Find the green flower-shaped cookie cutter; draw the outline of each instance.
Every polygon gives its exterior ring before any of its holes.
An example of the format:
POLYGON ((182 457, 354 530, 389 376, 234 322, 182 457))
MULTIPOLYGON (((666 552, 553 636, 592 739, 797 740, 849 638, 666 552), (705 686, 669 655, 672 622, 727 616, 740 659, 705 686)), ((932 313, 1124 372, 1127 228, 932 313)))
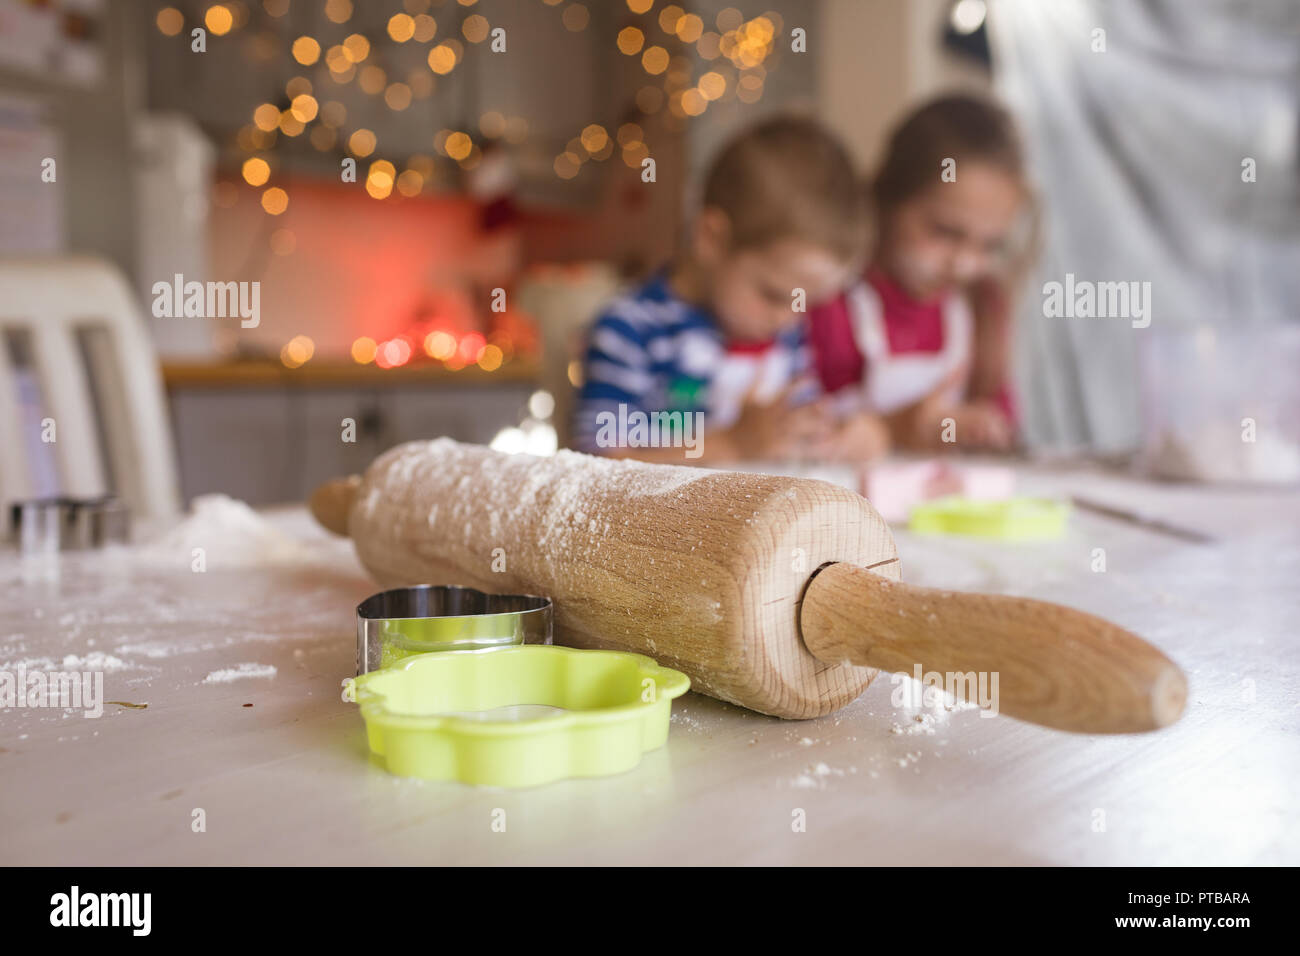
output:
POLYGON ((593 777, 621 773, 636 766, 644 753, 664 745, 668 735, 672 701, 689 690, 689 678, 640 654, 604 650, 585 650, 545 645, 521 645, 509 647, 425 653, 354 679, 352 691, 366 725, 370 749, 394 775, 503 787, 530 787, 569 777, 593 777), (562 708, 546 715, 514 720, 490 720, 493 711, 512 708, 528 710, 562 708))
POLYGON ((909 530, 923 534, 948 534, 1015 541, 1047 540, 1061 537, 1065 533, 1071 509, 1068 502, 1023 497, 991 501, 973 500, 958 496, 948 496, 915 506, 910 513, 909 530))

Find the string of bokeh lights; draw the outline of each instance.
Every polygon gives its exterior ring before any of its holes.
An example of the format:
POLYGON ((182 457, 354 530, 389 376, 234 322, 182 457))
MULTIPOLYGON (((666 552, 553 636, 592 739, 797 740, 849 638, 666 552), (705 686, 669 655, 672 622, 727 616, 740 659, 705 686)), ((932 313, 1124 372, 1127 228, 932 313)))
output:
MULTIPOLYGON (((283 104, 260 102, 234 137, 236 148, 250 155, 241 163, 240 174, 247 186, 261 190, 260 203, 267 216, 280 216, 289 209, 289 192, 273 182, 272 156, 281 139, 304 135, 318 152, 343 152, 359 162, 372 157, 363 179, 366 193, 376 200, 417 197, 435 184, 438 160, 426 153, 408 156, 400 173, 392 160, 375 156, 380 144, 373 130, 359 125, 346 134, 348 108, 318 88, 327 78, 339 87, 353 82, 369 96, 381 96, 387 109, 398 113, 435 94, 438 77, 448 76, 465 61, 466 47, 490 41, 493 26, 482 13, 471 13, 460 22, 460 37, 442 35, 429 0, 402 0, 402 10, 388 17, 385 36, 395 44, 431 44, 424 63, 391 82, 370 39, 358 31, 327 47, 317 37, 301 34, 290 42, 287 53, 302 68, 315 68, 317 83, 302 74, 287 81, 283 104)), ((667 110, 670 122, 681 123, 702 115, 715 103, 760 101, 784 21, 772 10, 748 19, 734 6, 719 11, 711 28, 701 16, 670 2, 654 12, 655 0, 625 0, 629 17, 613 39, 619 53, 637 60, 648 81, 640 85, 633 100, 642 120, 667 110)), ((422 355, 453 370, 475 364, 489 372, 502 367, 513 351, 508 340, 494 343, 475 330, 460 336, 436 327, 414 341, 406 333, 380 342, 366 335, 354 340, 349 355, 355 363, 394 369, 422 355)), ((604 163, 617 150, 625 166, 638 170, 650 153, 643 122, 622 122, 613 135, 600 123, 590 123, 566 143, 551 165, 560 180, 574 180, 588 162, 604 163)), ((483 151, 470 130, 442 128, 433 136, 433 151, 468 172, 479 164, 483 151)), ((528 119, 489 109, 478 118, 480 138, 519 147, 529 139, 528 119)), ((207 5, 201 23, 212 36, 222 37, 248 26, 252 12, 243 0, 207 5)), ((585 4, 565 0, 539 0, 546 6, 559 7, 562 26, 575 34, 588 28, 591 16, 585 4)), ((250 58, 269 62, 284 53, 283 42, 272 30, 253 34, 248 47, 250 58)), ((301 333, 282 346, 279 358, 290 369, 312 360, 316 345, 301 333)), ((172 38, 188 30, 185 14, 170 5, 157 12, 156 29, 172 38)), ((324 14, 333 25, 344 26, 353 18, 353 0, 324 0, 324 14)), ((281 227, 271 233, 270 247, 276 255, 290 255, 296 246, 294 233, 281 227)), ((288 13, 291 0, 261 0, 264 12, 276 21, 288 13)), ((238 199, 235 184, 221 182, 213 202, 227 208, 238 199)), ((455 0, 460 7, 473 8, 479 0, 455 0)))

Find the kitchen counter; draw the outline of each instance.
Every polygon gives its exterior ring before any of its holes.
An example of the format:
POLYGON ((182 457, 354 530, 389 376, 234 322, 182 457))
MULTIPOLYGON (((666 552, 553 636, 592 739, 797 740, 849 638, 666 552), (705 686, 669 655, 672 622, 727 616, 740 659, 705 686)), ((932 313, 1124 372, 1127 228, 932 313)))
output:
POLYGON ((392 368, 382 368, 372 363, 362 364, 342 359, 317 359, 295 368, 288 368, 275 358, 261 360, 169 361, 162 363, 162 378, 167 389, 197 388, 299 387, 304 388, 337 387, 373 388, 402 385, 411 386, 523 384, 536 384, 540 374, 538 363, 530 359, 513 360, 490 372, 474 365, 453 371, 440 364, 418 361, 392 368))
POLYGON ((102 668, 107 706, 98 720, 50 709, 0 709, 0 864, 872 863, 902 864, 1300 864, 1300 830, 1290 791, 1300 772, 1300 587, 1300 496, 1293 492, 1149 484, 1089 469, 1021 468, 1021 491, 1048 494, 1080 493, 1209 532, 1221 542, 1203 547, 1078 512, 1065 539, 1018 545, 897 534, 905 581, 927 585, 1022 594, 1077 606, 1112 619, 1157 644, 1186 670, 1192 688, 1185 717, 1163 732, 1125 737, 1074 736, 966 710, 895 708, 890 675, 881 675, 856 702, 835 715, 806 722, 779 721, 692 693, 676 702, 668 744, 619 777, 561 782, 523 792, 393 778, 368 759, 363 723, 339 689, 354 667, 354 604, 373 590, 344 542, 316 529, 302 509, 232 516, 226 526, 200 525, 115 554, 65 555, 58 569, 24 564, 10 551, 0 557, 0 666, 102 668), (193 571, 194 547, 202 547, 206 571, 193 571), (1105 571, 1095 571, 1098 547, 1105 551, 1105 571), (802 809, 807 832, 791 827, 802 809))

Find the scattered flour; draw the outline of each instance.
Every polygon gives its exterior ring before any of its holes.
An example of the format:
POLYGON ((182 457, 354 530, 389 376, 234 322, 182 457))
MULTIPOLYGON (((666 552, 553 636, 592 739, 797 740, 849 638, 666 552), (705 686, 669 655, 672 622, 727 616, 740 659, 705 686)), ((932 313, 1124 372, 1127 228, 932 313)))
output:
POLYGON ((195 549, 201 549, 206 568, 253 567, 313 561, 317 553, 304 543, 284 533, 245 503, 219 493, 194 498, 192 513, 179 524, 133 549, 136 558, 140 563, 189 566, 195 559, 195 549))
POLYGON ((133 666, 119 658, 99 651, 94 651, 82 656, 71 654, 65 655, 62 660, 62 668, 65 670, 110 672, 129 668, 133 666))
POLYGON ((211 672, 202 680, 202 684, 227 683, 247 678, 272 678, 276 676, 278 669, 274 666, 247 662, 237 664, 234 668, 223 669, 211 672))

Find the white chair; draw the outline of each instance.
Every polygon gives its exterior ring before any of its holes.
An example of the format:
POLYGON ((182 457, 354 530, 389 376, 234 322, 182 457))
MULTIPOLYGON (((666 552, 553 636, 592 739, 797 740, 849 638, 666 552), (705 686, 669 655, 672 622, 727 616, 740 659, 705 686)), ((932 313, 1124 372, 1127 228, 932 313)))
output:
POLYGON ((102 260, 86 257, 0 258, 0 497, 7 513, 9 502, 48 494, 52 490, 71 497, 93 497, 111 493, 118 495, 137 517, 156 518, 175 514, 180 506, 174 453, 157 356, 128 284, 117 269, 102 260), (59 488, 38 487, 39 466, 34 452, 49 451, 59 488), (41 413, 38 418, 18 397, 24 380, 39 392, 41 413), (30 368, 16 367, 10 351, 15 335, 30 348, 30 368), (41 436, 41 418, 52 420, 54 441, 41 448, 50 435, 41 436))
POLYGON ((587 263, 575 276, 563 267, 553 267, 536 271, 521 283, 518 296, 520 307, 536 319, 542 335, 542 364, 541 385, 556 399, 552 420, 557 432, 559 447, 569 447, 572 416, 576 393, 569 370, 571 363, 581 360, 584 333, 602 309, 618 292, 621 283, 613 268, 604 263, 587 263))

